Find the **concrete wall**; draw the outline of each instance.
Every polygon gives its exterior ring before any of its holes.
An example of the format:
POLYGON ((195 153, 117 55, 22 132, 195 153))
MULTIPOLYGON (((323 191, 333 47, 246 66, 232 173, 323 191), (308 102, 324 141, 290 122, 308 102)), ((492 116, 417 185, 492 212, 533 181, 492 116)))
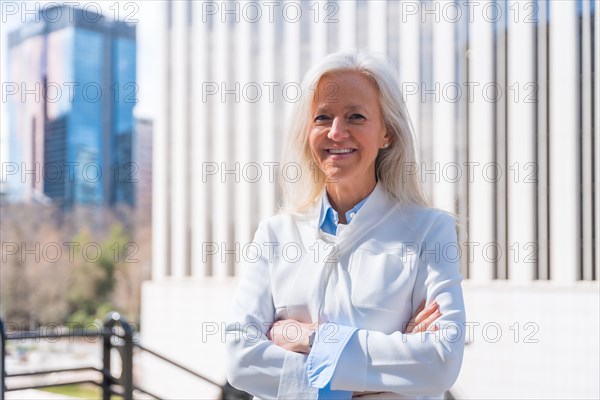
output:
MULTIPOLYGON (((581 283, 567 288, 543 283, 537 285, 513 286, 500 282, 496 285, 477 285, 467 282, 463 284, 469 328, 465 330, 465 339, 468 343, 460 376, 452 392, 462 399, 597 399, 600 394, 598 377, 600 373, 599 288, 596 283, 581 283)), ((143 289, 142 339, 143 344, 168 356, 220 383, 225 381, 222 325, 236 284, 233 280, 211 281, 184 281, 146 282, 143 289)), ((215 398, 218 393, 212 386, 199 384, 197 379, 188 379, 186 374, 146 357, 143 361, 143 386, 169 398, 215 398)))
POLYGON ((496 285, 464 285, 467 316, 467 321, 472 324, 473 335, 469 336, 461 373, 453 391, 462 399, 596 399, 600 397, 599 377, 600 373, 599 288, 597 283, 583 283, 567 287, 559 287, 549 284, 511 286, 500 282, 496 285))
MULTIPOLYGON (((156 282, 149 281, 144 283, 142 293, 141 340, 143 345, 203 375, 219 384, 226 383, 224 339, 221 334, 235 284, 233 279, 224 279, 219 281, 198 281, 188 280, 156 282)), ((194 399, 203 398, 216 398, 219 394, 218 388, 190 375, 150 355, 145 354, 138 360, 140 367, 135 374, 142 379, 140 383, 143 388, 164 398, 194 399)))

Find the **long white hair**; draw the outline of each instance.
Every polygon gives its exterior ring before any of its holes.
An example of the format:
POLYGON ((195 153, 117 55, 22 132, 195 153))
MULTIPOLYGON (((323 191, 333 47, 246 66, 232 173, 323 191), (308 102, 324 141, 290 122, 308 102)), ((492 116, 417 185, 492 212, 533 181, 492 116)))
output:
POLYGON ((299 101, 295 104, 288 133, 284 145, 282 159, 283 170, 292 170, 291 164, 300 169, 301 175, 292 180, 283 173, 280 177, 282 196, 281 212, 304 213, 320 198, 326 179, 312 155, 308 142, 311 118, 311 106, 318 83, 325 75, 348 71, 356 71, 370 78, 378 88, 380 105, 386 129, 391 138, 391 144, 388 148, 380 150, 375 162, 376 176, 392 199, 403 205, 419 205, 431 208, 431 203, 424 191, 417 172, 416 155, 416 141, 412 126, 393 67, 383 57, 367 51, 340 52, 329 55, 307 72, 301 85, 302 94, 299 101))

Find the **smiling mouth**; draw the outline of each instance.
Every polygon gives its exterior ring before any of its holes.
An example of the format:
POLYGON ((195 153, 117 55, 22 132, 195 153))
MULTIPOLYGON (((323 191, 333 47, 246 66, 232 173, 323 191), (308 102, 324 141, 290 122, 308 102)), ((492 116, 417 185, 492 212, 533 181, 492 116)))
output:
POLYGON ((352 153, 356 151, 356 149, 326 149, 326 151, 330 154, 347 154, 352 153))

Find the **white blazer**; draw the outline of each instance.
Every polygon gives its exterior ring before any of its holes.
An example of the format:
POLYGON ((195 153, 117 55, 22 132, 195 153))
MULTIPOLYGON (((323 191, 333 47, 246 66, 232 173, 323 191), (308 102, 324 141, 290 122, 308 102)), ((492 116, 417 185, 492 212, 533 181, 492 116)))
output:
POLYGON ((270 342, 265 335, 274 321, 290 318, 305 322, 334 323, 359 329, 343 349, 330 382, 331 389, 353 391, 356 398, 362 392, 381 392, 359 398, 441 398, 457 378, 463 358, 465 316, 459 268, 459 254, 454 218, 442 211, 414 206, 399 206, 388 197, 380 182, 347 227, 339 224, 337 236, 322 233, 318 226, 320 203, 305 215, 280 214, 260 223, 251 246, 246 246, 238 290, 235 296, 231 315, 226 326, 227 360, 227 378, 232 385, 262 399, 282 398, 315 399, 318 389, 309 385, 306 370, 308 356, 286 350, 270 342), (439 331, 413 335, 401 333, 423 299, 428 303, 436 300, 442 313, 439 331))

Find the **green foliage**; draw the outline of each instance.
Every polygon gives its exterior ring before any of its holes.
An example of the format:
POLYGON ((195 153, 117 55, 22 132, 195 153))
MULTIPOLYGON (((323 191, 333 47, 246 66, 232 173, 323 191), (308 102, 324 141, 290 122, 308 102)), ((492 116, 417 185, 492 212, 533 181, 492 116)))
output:
POLYGON ((124 249, 129 241, 129 236, 120 223, 113 223, 110 228, 108 235, 101 241, 95 241, 89 231, 83 229, 73 238, 72 242, 80 244, 82 251, 75 253, 79 256, 76 264, 70 271, 71 284, 67 296, 71 312, 68 322, 89 323, 97 319, 102 319, 109 311, 117 309, 110 301, 116 284, 115 273, 118 266, 124 261, 124 249))
POLYGON ((102 318, 110 311, 120 311, 132 322, 139 321, 141 282, 149 277, 151 250, 151 220, 127 207, 119 210, 94 207, 83 207, 66 211, 55 205, 43 205, 31 203, 11 203, 5 202, 0 205, 0 236, 7 250, 0 268, 0 316, 6 322, 19 325, 23 329, 34 329, 41 325, 69 322, 89 323, 102 318))
MULTIPOLYGON (((60 386, 41 389, 47 392, 68 396, 81 399, 102 399, 102 393, 100 388, 95 386, 87 385, 66 385, 64 386, 60 386)), ((111 395, 111 400, 121 399, 121 396, 111 395)))
POLYGON ((90 310, 78 309, 71 314, 68 318, 68 322, 77 326, 89 326, 98 320, 102 321, 109 312, 114 311, 119 311, 110 302, 106 302, 98 305, 93 304, 90 306, 91 312, 90 310))

